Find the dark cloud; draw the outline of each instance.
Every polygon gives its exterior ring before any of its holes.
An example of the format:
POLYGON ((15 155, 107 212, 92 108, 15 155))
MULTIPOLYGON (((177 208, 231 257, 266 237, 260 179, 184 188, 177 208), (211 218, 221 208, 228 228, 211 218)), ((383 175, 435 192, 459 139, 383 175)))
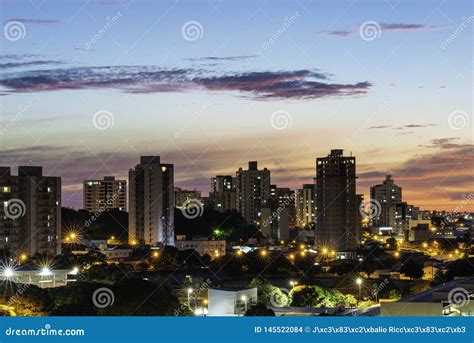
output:
POLYGON ((187 58, 184 60, 191 61, 238 61, 252 59, 258 56, 256 55, 243 55, 239 56, 235 56, 219 57, 210 56, 206 57, 191 58, 187 58))
POLYGON ((382 129, 391 128, 394 130, 402 130, 408 128, 423 128, 437 126, 437 124, 433 124, 429 123, 431 124, 409 124, 401 126, 395 127, 391 125, 381 125, 368 127, 368 129, 382 129))
POLYGON ((0 63, 0 69, 7 69, 23 67, 28 67, 42 65, 58 65, 66 63, 62 61, 48 60, 38 60, 36 61, 15 62, 0 63))
MULTIPOLYGON (((380 29, 383 32, 403 31, 412 32, 429 30, 441 28, 443 26, 435 25, 412 24, 394 23, 379 23, 380 29)), ((320 34, 324 34, 334 36, 343 37, 347 37, 353 35, 359 34, 359 28, 352 30, 335 30, 320 32, 320 34)))
POLYGON ((474 146, 471 144, 462 144, 456 143, 454 142, 460 139, 459 137, 445 137, 447 138, 443 138, 435 139, 431 140, 429 144, 425 145, 419 145, 422 147, 434 148, 445 149, 464 148, 468 148, 474 146))
POLYGON ((8 20, 11 21, 18 21, 24 23, 30 24, 45 25, 52 25, 60 23, 61 22, 57 20, 47 19, 31 19, 19 18, 16 18, 8 20))
POLYGON ((3 88, 3 92, 21 93, 47 91, 83 89, 117 89, 127 93, 141 94, 165 92, 181 92, 202 90, 220 92, 233 92, 237 95, 256 100, 279 99, 312 99, 339 96, 353 96, 366 94, 372 85, 368 81, 353 83, 330 83, 329 75, 311 70, 235 73, 226 73, 222 74, 201 69, 164 69, 156 67, 142 66, 105 66, 103 67, 86 67, 44 70, 33 70, 14 73, 4 74, 0 80, 0 84, 3 88))

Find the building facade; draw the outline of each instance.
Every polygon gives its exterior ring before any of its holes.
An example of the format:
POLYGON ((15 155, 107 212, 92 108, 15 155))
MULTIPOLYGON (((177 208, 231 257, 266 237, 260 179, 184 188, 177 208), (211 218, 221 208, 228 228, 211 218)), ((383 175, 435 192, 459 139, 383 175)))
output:
POLYGON ((237 208, 236 198, 237 196, 234 177, 228 175, 219 175, 211 179, 211 191, 209 195, 212 201, 215 210, 221 212, 236 210, 237 208))
POLYGON ((261 209, 266 206, 270 198, 270 172, 266 167, 262 170, 258 169, 257 160, 249 162, 248 170, 239 169, 236 173, 237 210, 248 223, 251 224, 260 225, 259 220, 261 209))
POLYGON ((316 213, 315 196, 315 184, 304 184, 302 188, 297 190, 296 191, 295 205, 296 207, 296 226, 302 228, 306 228, 312 226, 315 222, 316 213))
POLYGON ((174 187, 174 192, 175 202, 174 206, 177 208, 181 208, 186 201, 191 199, 195 199, 201 201, 202 201, 201 192, 202 191, 194 190, 188 190, 177 187, 174 187))
POLYGON ((372 218, 372 226, 390 227, 394 228, 396 225, 396 205, 402 202, 402 188, 396 185, 391 175, 387 175, 382 184, 375 185, 370 188, 371 200, 376 202, 377 206, 380 204, 380 213, 377 213, 374 218, 372 218))
POLYGON ((357 219, 356 172, 356 161, 355 157, 343 156, 343 150, 338 149, 330 151, 332 152, 326 157, 316 159, 316 205, 318 212, 316 223, 315 240, 316 249, 320 249, 324 247, 329 247, 337 251, 351 251, 356 249, 358 244, 357 219))
POLYGON ((83 206, 87 211, 95 213, 98 212, 102 212, 113 209, 118 209, 122 211, 127 211, 126 204, 127 206, 126 197, 126 180, 117 180, 112 176, 105 176, 103 180, 84 180, 83 185, 83 206))
POLYGON ((142 156, 139 164, 129 171, 129 243, 134 244, 141 243, 154 246, 163 245, 174 245, 174 168, 173 164, 162 164, 159 156, 142 156))
POLYGON ((0 217, 0 246, 7 249, 15 257, 23 254, 32 255, 39 253, 53 256, 61 253, 61 177, 43 176, 42 167, 19 166, 17 176, 11 175, 10 167, 0 167, 0 202, 2 206, 2 213, 0 217))

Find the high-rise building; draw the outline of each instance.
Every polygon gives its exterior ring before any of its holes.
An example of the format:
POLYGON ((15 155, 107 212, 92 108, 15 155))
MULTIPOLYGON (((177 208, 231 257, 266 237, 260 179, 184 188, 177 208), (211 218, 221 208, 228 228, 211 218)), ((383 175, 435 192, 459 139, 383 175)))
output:
POLYGON ((402 188, 396 185, 391 175, 387 175, 382 184, 375 185, 370 188, 371 200, 375 205, 373 206, 378 207, 380 204, 380 213, 374 213, 374 218, 372 218, 372 226, 389 227, 395 228, 396 224, 396 205, 402 202, 402 188))
POLYGON ((129 241, 131 244, 142 243, 155 246, 160 245, 174 245, 174 168, 173 164, 161 164, 159 156, 141 156, 139 164, 129 171, 129 241))
POLYGON ((419 208, 409 204, 405 202, 400 203, 396 204, 395 217, 395 228, 394 228, 397 233, 401 233, 405 231, 409 230, 409 226, 410 220, 412 221, 421 219, 421 216, 419 208))
POLYGON ((177 187, 174 187, 174 192, 175 202, 174 206, 177 208, 181 208, 186 201, 188 200, 195 199, 202 202, 201 191, 195 190, 188 190, 177 187))
POLYGON ((2 209, 0 217, 0 246, 6 248, 14 257, 22 254, 33 255, 39 253, 53 256, 61 253, 61 177, 43 176, 42 167, 30 166, 19 166, 18 171, 18 176, 11 175, 11 169, 7 167, 0 167, 0 202, 2 209))
POLYGON ((247 222, 247 223, 259 226, 259 219, 262 208, 266 206, 270 196, 270 172, 266 167, 262 170, 258 169, 257 161, 251 161, 249 164, 248 170, 239 169, 236 173, 237 208, 237 210, 247 222))
POLYGON ((83 185, 83 201, 84 207, 87 211, 95 213, 98 212, 102 212, 113 209, 118 209, 122 211, 126 211, 126 180, 117 180, 112 176, 105 176, 103 180, 84 180, 83 185))
POLYGON ((339 149, 331 150, 331 153, 326 157, 316 159, 316 205, 318 213, 316 222, 315 241, 316 248, 328 247, 338 251, 351 251, 357 249, 357 215, 358 207, 356 193, 356 161, 355 157, 343 156, 343 150, 339 149))
POLYGON ((294 191, 289 188, 282 188, 271 185, 271 194, 270 198, 272 203, 271 207, 276 209, 277 208, 285 208, 288 218, 288 224, 289 228, 294 229, 296 222, 296 214, 295 199, 296 195, 295 191, 294 191))
POLYGON ((315 195, 315 184, 303 184, 302 189, 296 190, 296 197, 295 201, 296 209, 296 226, 301 228, 305 228, 309 227, 313 225, 315 221, 316 212, 315 195))
POLYGON ((265 207, 261 209, 260 223, 261 231, 264 237, 271 240, 276 241, 285 240, 285 241, 289 240, 289 213, 288 208, 283 207, 273 208, 265 207))
POLYGON ((210 197, 212 200, 214 205, 214 209, 220 212, 223 212, 237 209, 236 200, 236 191, 234 183, 234 178, 229 175, 218 175, 211 179, 211 188, 210 197))

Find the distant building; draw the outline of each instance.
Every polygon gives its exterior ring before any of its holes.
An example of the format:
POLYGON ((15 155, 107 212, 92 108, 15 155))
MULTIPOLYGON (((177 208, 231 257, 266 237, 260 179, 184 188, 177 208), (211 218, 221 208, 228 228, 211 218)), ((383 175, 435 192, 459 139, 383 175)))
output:
POLYGON ((304 184, 301 189, 296 190, 296 197, 295 201, 296 207, 296 226, 301 228, 305 228, 310 226, 314 224, 316 215, 315 192, 315 184, 304 184))
POLYGON ((239 169, 236 173, 237 208, 237 210, 248 223, 251 224, 260 225, 259 220, 261 209, 266 206, 270 198, 270 171, 266 168, 259 170, 256 161, 249 162, 248 170, 239 169))
POLYGON ((402 202, 395 205, 395 229, 398 233, 403 232, 409 229, 409 222, 415 220, 420 219, 421 215, 420 214, 419 208, 412 205, 410 205, 405 202, 402 202))
POLYGON ((126 211, 126 199, 127 195, 126 184, 126 180, 117 180, 112 176, 105 176, 103 180, 83 180, 83 208, 92 213, 98 212, 102 212, 113 209, 118 209, 122 211, 126 211))
POLYGON ((199 255, 203 256, 207 254, 212 258, 220 257, 226 254, 226 240, 201 240, 195 239, 193 240, 175 240, 175 247, 181 250, 189 250, 191 249, 196 251, 199 255))
POLYGON ((394 302, 381 302, 380 311, 381 316, 474 316, 474 278, 468 278, 466 279, 456 280, 436 286, 425 291, 406 297, 394 302), (460 303, 453 303, 458 300, 460 303))
POLYGON ((296 195, 295 191, 294 191, 289 188, 282 188, 272 185, 272 191, 274 188, 274 195, 271 195, 270 200, 271 207, 275 208, 275 209, 279 208, 283 208, 287 209, 288 220, 288 224, 289 228, 293 229, 296 224, 296 214, 295 199, 296 195))
POLYGON ((236 203, 237 195, 236 189, 234 180, 235 181, 233 177, 229 175, 218 175, 211 179, 211 191, 209 195, 213 202, 214 210, 221 212, 229 211, 237 209, 237 201, 236 203))
POLYGON ((142 243, 155 246, 160 245, 174 245, 174 168, 173 164, 161 164, 159 156, 142 156, 139 164, 129 171, 129 241, 131 244, 142 243))
POLYGON ((0 167, 0 202, 3 212, 0 216, 0 247, 8 249, 13 256, 18 256, 22 254, 32 255, 37 254, 56 255, 61 253, 61 177, 43 176, 42 167, 30 166, 19 166, 18 171, 18 176, 11 175, 11 169, 7 167, 0 167))
POLYGON ((426 223, 419 223, 415 226, 410 227, 409 232, 409 241, 412 242, 419 242, 426 241, 430 239, 432 235, 432 233, 430 230, 430 224, 426 223))
POLYGON ((343 156, 343 150, 337 149, 332 151, 327 157, 317 158, 316 163, 316 206, 318 210, 318 214, 316 222, 315 241, 316 249, 327 246, 337 251, 352 251, 356 249, 358 244, 357 238, 358 234, 357 229, 358 207, 356 193, 356 161, 355 157, 351 157, 343 156))
POLYGON ((177 187, 174 187, 174 192, 175 202, 174 206, 177 208, 181 208, 186 201, 191 199, 195 199, 201 201, 201 191, 193 190, 188 190, 177 187))
POLYGON ((372 218, 372 222, 373 226, 396 227, 396 205, 402 202, 402 188, 396 185, 393 180, 391 175, 387 175, 385 179, 382 184, 375 185, 370 188, 371 200, 374 200, 380 204, 380 213, 374 218, 372 218))
POLYGON ((266 207, 261 210, 260 226, 262 234, 268 239, 272 239, 276 241, 282 240, 287 241, 289 240, 289 213, 288 208, 282 207, 278 207, 274 210, 271 208, 266 207))
POLYGON ((219 289, 209 288, 208 291, 208 316, 243 316, 248 308, 256 304, 258 300, 257 288, 242 289, 234 288, 217 288, 219 289))

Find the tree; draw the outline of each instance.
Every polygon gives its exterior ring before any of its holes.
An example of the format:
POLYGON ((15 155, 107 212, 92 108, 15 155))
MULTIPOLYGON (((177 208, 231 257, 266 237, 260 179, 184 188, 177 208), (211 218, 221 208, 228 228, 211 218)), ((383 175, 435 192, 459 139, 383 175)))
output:
POLYGON ((386 240, 387 245, 386 247, 388 251, 389 250, 393 251, 397 250, 398 246, 398 242, 397 241, 394 237, 391 237, 386 240))
POLYGON ((319 306, 324 298, 325 294, 323 289, 317 286, 297 286, 290 292, 291 302, 291 306, 302 307, 315 307, 319 306))
POLYGON ((389 295, 389 299, 395 300, 399 300, 401 297, 401 293, 396 289, 392 289, 391 291, 390 289, 389 295))
POLYGON ((413 279, 417 279, 421 278, 424 274, 424 272, 422 268, 418 263, 410 261, 408 261, 402 265, 400 269, 400 273, 401 273, 413 280, 413 279))
POLYGON ((275 312, 271 309, 267 308, 266 304, 260 303, 255 304, 257 305, 252 306, 246 311, 245 316, 275 316, 275 312))
MULTIPOLYGON (((250 282, 249 286, 253 288, 257 288, 257 292, 258 298, 262 303, 268 306, 285 306, 285 300, 283 296, 287 296, 277 287, 276 287, 271 283, 261 278, 255 278, 250 282)), ((286 299, 286 304, 288 301, 286 299)))

